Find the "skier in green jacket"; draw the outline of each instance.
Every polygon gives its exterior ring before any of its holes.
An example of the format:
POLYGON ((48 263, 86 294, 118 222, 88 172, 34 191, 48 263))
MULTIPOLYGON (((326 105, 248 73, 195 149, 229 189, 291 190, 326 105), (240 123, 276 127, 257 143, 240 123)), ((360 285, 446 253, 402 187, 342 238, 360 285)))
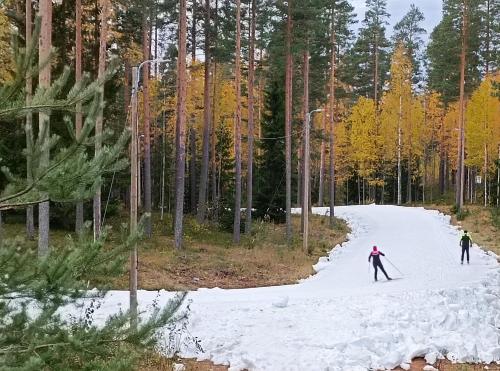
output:
POLYGON ((461 260, 461 264, 463 264, 464 260, 464 255, 466 252, 467 258, 467 264, 469 264, 469 249, 472 244, 472 241, 469 234, 467 230, 464 230, 464 233, 460 240, 460 246, 462 247, 461 260))

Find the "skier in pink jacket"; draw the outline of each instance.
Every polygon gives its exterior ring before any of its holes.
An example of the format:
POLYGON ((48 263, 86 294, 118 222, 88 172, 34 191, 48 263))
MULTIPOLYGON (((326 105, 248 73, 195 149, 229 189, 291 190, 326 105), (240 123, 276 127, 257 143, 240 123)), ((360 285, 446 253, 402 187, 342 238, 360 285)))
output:
POLYGON ((377 246, 373 246, 373 249, 369 256, 368 261, 370 262, 373 257, 374 277, 376 282, 378 280, 377 277, 378 269, 379 267, 388 280, 393 280, 387 274, 383 266, 381 261, 380 256, 385 256, 385 254, 378 250, 377 246))

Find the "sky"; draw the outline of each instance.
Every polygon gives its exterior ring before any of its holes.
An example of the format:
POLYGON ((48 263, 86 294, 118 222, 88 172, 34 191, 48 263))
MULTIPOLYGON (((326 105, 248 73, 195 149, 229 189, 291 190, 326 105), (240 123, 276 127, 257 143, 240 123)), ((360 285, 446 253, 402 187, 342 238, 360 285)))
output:
MULTIPOLYGON (((423 12, 425 19, 422 24, 423 28, 427 30, 427 34, 422 37, 426 43, 435 26, 438 24, 441 18, 442 4, 441 0, 392 0, 387 0, 387 11, 390 15, 389 24, 387 27, 387 35, 392 35, 393 26, 406 14, 410 7, 410 4, 413 3, 423 12)), ((351 4, 355 7, 355 11, 358 16, 358 22, 355 28, 358 28, 363 20, 366 9, 365 4, 365 0, 350 0, 351 4)))

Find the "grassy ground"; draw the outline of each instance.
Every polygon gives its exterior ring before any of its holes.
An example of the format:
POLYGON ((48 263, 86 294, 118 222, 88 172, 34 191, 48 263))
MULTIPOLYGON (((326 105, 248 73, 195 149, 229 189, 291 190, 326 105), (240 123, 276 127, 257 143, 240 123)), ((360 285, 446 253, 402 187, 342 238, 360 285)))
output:
POLYGON ((457 216, 453 214, 451 206, 441 205, 434 205, 425 205, 426 208, 439 210, 441 212, 452 216, 452 224, 461 226, 463 229, 468 230, 471 234, 473 241, 485 249, 493 251, 498 255, 500 255, 500 224, 498 220, 500 218, 500 214, 496 209, 484 208, 483 206, 473 205, 466 205, 464 209, 468 210, 463 214, 464 218, 463 220, 457 220, 457 216))
MULTIPOLYGON (((330 229, 326 217, 312 216, 310 223, 310 253, 303 251, 300 238, 295 238, 292 242, 291 246, 287 246, 285 236, 285 226, 269 223, 255 222, 251 236, 242 236, 241 243, 237 246, 232 243, 232 233, 223 232, 212 226, 198 224, 190 215, 185 218, 184 248, 177 252, 173 247, 172 222, 168 217, 161 221, 158 215, 153 215, 153 237, 141 242, 139 246, 139 288, 151 290, 163 289, 172 290, 183 290, 204 287, 239 288, 287 284, 292 283, 313 273, 312 266, 320 256, 325 256, 329 250, 338 243, 345 241, 348 228, 344 221, 337 220, 334 229, 330 229)), ((116 244, 121 240, 120 225, 127 217, 109 219, 112 229, 108 237, 109 244, 116 244)), ((69 232, 61 230, 53 230, 50 237, 52 245, 57 249, 65 247, 69 232)), ((5 223, 4 237, 24 236, 24 225, 5 223)), ((111 286, 116 289, 126 289, 128 285, 128 272, 121 277, 114 279, 111 286)), ((300 229, 300 217, 293 216, 292 220, 295 236, 300 229)), ((28 246, 36 250, 36 241, 28 241, 28 246)))
MULTIPOLYGON (((338 219, 333 230, 329 228, 326 219, 316 216, 311 219, 310 253, 303 252, 300 239, 294 239, 290 247, 286 245, 284 225, 255 222, 251 236, 243 236, 240 244, 236 247, 232 242, 232 235, 208 226, 200 225, 188 216, 185 226, 184 249, 180 251, 174 250, 172 235, 164 232, 169 229, 171 221, 156 221, 154 228, 154 239, 143 242, 139 255, 139 288, 154 290, 163 288, 173 290, 204 287, 239 288, 287 284, 292 283, 313 273, 311 265, 338 243, 344 242, 348 231, 347 225, 338 219)), ((117 288, 127 288, 128 277, 124 276, 115 283, 117 288)), ((299 230, 300 217, 293 217, 294 231, 299 230)))

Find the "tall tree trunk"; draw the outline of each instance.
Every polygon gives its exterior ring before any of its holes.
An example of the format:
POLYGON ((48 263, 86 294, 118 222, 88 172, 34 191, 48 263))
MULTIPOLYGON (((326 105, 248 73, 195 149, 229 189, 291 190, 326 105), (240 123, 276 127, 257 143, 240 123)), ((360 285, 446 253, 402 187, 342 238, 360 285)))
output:
MULTIPOLYGON (((297 187, 296 202, 299 207, 302 207, 302 177, 303 171, 302 167, 303 140, 299 139, 297 147, 297 187)), ((301 232, 303 232, 303 215, 301 212, 301 232)))
POLYGON ((209 151, 210 141, 211 121, 210 78, 211 67, 210 44, 210 0, 205 0, 205 40, 204 51, 205 55, 204 70, 204 107, 203 120, 202 159, 202 166, 201 166, 198 202, 197 219, 199 223, 204 221, 206 216, 207 204, 208 175, 209 171, 209 151))
POLYGON ((331 49, 330 72, 329 120, 330 128, 329 144, 330 148, 329 161, 329 199, 330 228, 334 228, 334 216, 335 194, 335 151, 334 140, 335 118, 334 114, 335 104, 335 75, 336 65, 335 67, 336 59, 336 49, 335 45, 336 41, 335 28, 335 11, 332 5, 331 35, 331 49))
POLYGON ((236 244, 240 242, 241 203, 241 80, 240 60, 241 44, 241 28, 240 21, 241 17, 240 0, 236 0, 236 38, 235 61, 235 80, 236 102, 235 125, 235 194, 234 215, 233 236, 233 240, 236 244))
MULTIPOLYGON (((212 85, 213 96, 212 97, 212 114, 211 137, 211 164, 212 202, 214 207, 215 213, 214 217, 217 221, 218 217, 218 196, 217 177, 216 145, 216 125, 215 118, 217 77, 217 61, 214 57, 214 63, 212 85)), ((214 26, 214 34, 215 48, 217 51, 218 45, 218 0, 215 1, 214 26)))
MULTIPOLYGON (((81 0, 76 0, 75 8, 76 8, 76 49, 75 74, 75 78, 77 84, 82 80, 82 7, 81 0)), ((76 210, 75 229, 76 233, 80 233, 82 231, 84 219, 83 212, 83 201, 78 201, 76 205, 76 210)), ((76 115, 75 120, 76 126, 76 136, 79 137, 82 129, 83 124, 83 120, 82 107, 81 103, 77 103, 76 110, 76 115)))
MULTIPOLYGON (((26 116, 26 124, 25 128, 26 132, 27 165, 27 179, 28 183, 32 184, 32 168, 33 160, 32 156, 33 148, 33 116, 31 112, 28 112, 26 116)), ((26 31, 25 36, 26 44, 26 48, 29 48, 32 42, 32 7, 31 0, 26 0, 26 31)), ((34 207, 31 205, 26 208, 26 228, 27 238, 30 240, 34 240, 35 235, 34 214, 34 207)), ((26 102, 28 106, 32 98, 32 78, 28 74, 26 77, 26 102)))
POLYGON ((385 202, 385 184, 386 182, 385 178, 385 174, 383 174, 382 186, 381 195, 381 199, 380 203, 383 205, 385 202))
MULTIPOLYGON (((41 32, 39 42, 39 65, 46 64, 39 72, 39 86, 42 88, 49 88, 51 83, 51 64, 46 62, 50 55, 52 47, 52 0, 40 0, 39 7, 39 11, 42 17, 41 32)), ((39 204, 39 224, 38 247, 38 256, 43 257, 49 254, 49 231, 50 227, 49 218, 49 210, 50 212, 49 200, 39 204)), ((44 113, 39 113, 39 134, 41 143, 46 144, 50 136, 50 116, 44 113)), ((40 162, 40 166, 44 168, 48 166, 50 154, 48 150, 44 150, 41 155, 40 162)))
POLYGON ((250 32, 249 60, 248 81, 248 150, 247 173, 247 205, 246 210, 245 231, 246 235, 251 233, 252 221, 253 193, 253 165, 254 143, 254 66, 256 19, 256 0, 252 0, 252 10, 250 32))
POLYGON ((428 170, 428 160, 426 151, 424 148, 424 160, 423 158, 424 164, 423 163, 424 169, 422 181, 422 204, 425 204, 426 190, 426 189, 428 178, 427 174, 428 170))
POLYGON ((361 205, 361 189, 360 178, 358 174, 357 179, 358 196, 358 205, 361 205))
POLYGON ((176 249, 182 249, 184 199, 185 179, 185 155, 186 119, 186 43, 187 33, 186 0, 180 0, 179 11, 179 43, 178 48, 179 52, 177 66, 177 96, 178 94, 177 105, 176 152, 175 205, 174 242, 176 249))
POLYGON ((398 130, 397 163, 397 205, 401 205, 402 200, 401 189, 401 181, 402 183, 401 174, 401 163, 402 129, 402 95, 400 95, 399 100, 399 105, 398 126, 398 130))
POLYGON ((463 207, 464 181, 464 154, 465 150, 464 146, 465 142, 465 121, 464 117, 465 103, 464 94, 466 59, 468 25, 468 0, 463 0, 463 13, 462 36, 462 44, 460 68, 460 88, 459 111, 459 132, 458 155, 458 162, 456 183, 456 205, 459 210, 463 207))
POLYGON ((377 25, 376 30, 374 51, 375 55, 374 58, 375 60, 374 65, 375 63, 374 70, 374 99, 377 111, 378 111, 378 84, 379 70, 378 72, 379 66, 379 31, 378 16, 377 19, 377 25))
POLYGON ((363 206, 366 202, 365 185, 365 179, 363 176, 362 181, 362 200, 363 206))
POLYGON ((165 111, 163 111, 162 118, 162 133, 161 137, 162 143, 162 150, 161 159, 162 157, 161 166, 161 177, 160 184, 161 182, 160 191, 160 218, 163 222, 165 203, 165 176, 166 170, 165 172, 166 164, 166 143, 167 139, 165 126, 166 118, 165 111))
POLYGON ((489 68, 490 64, 491 55, 490 53, 491 31, 491 0, 486 0, 487 5, 486 24, 486 42, 485 40, 486 46, 485 68, 485 74, 488 75, 490 70, 489 68))
MULTIPOLYGON (((291 206, 292 190, 291 186, 292 180, 292 151, 291 132, 292 110, 292 101, 293 87, 292 83, 293 73, 293 66, 291 50, 292 26, 292 0, 288 0, 287 26, 286 37, 286 56, 285 87, 285 142, 286 178, 286 233, 287 243, 290 244, 292 239, 291 206)), ((259 118, 259 127, 261 126, 259 118)))
POLYGON ((412 188, 411 190, 412 184, 412 165, 411 152, 408 160, 408 164, 407 185, 407 203, 411 204, 412 202, 412 188))
POLYGON ((213 74, 212 89, 213 93, 212 102, 212 114, 211 137, 211 144, 210 142, 211 150, 210 158, 211 164, 211 198, 214 209, 217 215, 218 208, 217 185, 217 172, 216 149, 216 144, 217 140, 216 133, 215 108, 216 100, 217 72, 217 63, 218 62, 214 61, 213 74))
POLYGON ((308 243, 309 219, 310 183, 310 132, 311 118, 309 114, 309 50, 307 45, 303 55, 303 76, 304 92, 303 101, 304 123, 304 142, 303 165, 303 189, 302 204, 303 226, 304 231, 303 236, 303 249, 307 252, 309 248, 308 243))
POLYGON ((497 194, 496 206, 499 207, 500 205, 500 143, 498 146, 498 155, 497 174, 497 188, 496 192, 497 194))
POLYGON ((191 210, 192 214, 196 214, 196 131, 194 127, 194 122, 190 129, 190 202, 191 210))
MULTIPOLYGON (((150 122, 150 108, 149 85, 150 71, 148 62, 143 65, 143 104, 144 126, 144 172, 143 176, 144 184, 144 211, 150 215, 146 220, 145 225, 145 235, 150 238, 152 234, 152 228, 151 213, 152 209, 151 194, 151 145, 150 122)), ((150 45, 149 36, 150 28, 148 20, 148 13, 149 9, 144 9, 142 29, 143 56, 144 60, 150 60, 150 45)))
MULTIPOLYGON (((262 138, 262 114, 264 107, 264 79, 264 75, 261 70, 261 73, 259 74, 258 83, 258 88, 257 86, 258 92, 257 97, 258 101, 257 106, 257 111, 258 122, 257 133, 259 140, 262 138)), ((259 50, 259 64, 262 65, 263 59, 263 52, 262 47, 259 50)), ((261 149, 259 145, 257 148, 257 156, 261 156, 261 149)), ((286 96, 285 99, 286 101, 286 96)))
MULTIPOLYGON (((107 32, 107 21, 109 0, 100 0, 101 15, 100 26, 99 49, 98 79, 102 84, 104 79, 106 64, 107 32)), ((101 227, 101 186, 99 185, 94 196, 93 209, 94 240, 99 238, 101 227)), ((103 111, 104 93, 101 93, 100 98, 101 104, 96 121, 95 128, 95 157, 99 156, 102 146, 103 118, 103 111)))
POLYGON ((197 1, 193 0, 192 5, 192 18, 191 39, 191 59, 193 65, 196 60, 196 32, 197 12, 197 1))
POLYGON ((324 194, 324 184, 325 162, 325 153, 326 149, 325 142, 325 136, 327 132, 326 127, 326 112, 323 112, 322 117, 321 139, 320 150, 320 164, 319 169, 318 192, 318 206, 323 208, 324 194))
POLYGON ((485 142, 484 147, 484 171, 483 169, 484 175, 484 206, 486 207, 488 203, 488 197, 487 180, 488 170, 487 165, 488 167, 488 160, 487 145, 485 142))
POLYGON ((124 111, 127 118, 128 118, 130 111, 130 104, 131 104, 130 100, 131 92, 130 86, 131 70, 131 66, 129 58, 125 58, 124 63, 124 111))
MULTIPOLYGON (((158 48, 158 2, 155 0, 154 5, 154 59, 159 59, 158 48)), ((158 77, 159 69, 159 63, 155 63, 154 68, 154 75, 156 79, 158 77)))

